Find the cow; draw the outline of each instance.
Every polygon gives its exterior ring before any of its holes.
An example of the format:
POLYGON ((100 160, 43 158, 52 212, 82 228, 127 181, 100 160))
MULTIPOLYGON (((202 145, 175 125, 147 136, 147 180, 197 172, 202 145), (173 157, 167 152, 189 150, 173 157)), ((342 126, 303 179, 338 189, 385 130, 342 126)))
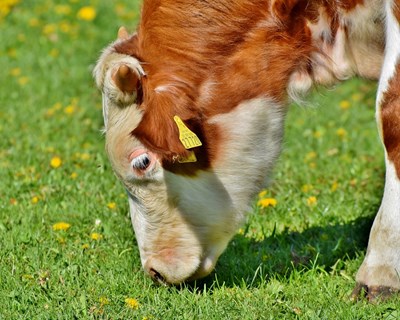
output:
POLYGON ((316 85, 328 86, 354 76, 379 80, 376 102, 376 118, 379 132, 385 151, 386 177, 383 199, 372 228, 365 258, 357 274, 353 297, 365 292, 370 300, 400 290, 400 0, 144 0, 139 24, 135 33, 130 34, 122 27, 118 34, 118 39, 104 49, 94 70, 95 81, 103 94, 106 150, 114 172, 126 188, 132 222, 144 271, 156 282, 173 285, 205 277, 213 270, 218 259, 245 219, 253 198, 265 184, 280 153, 285 115, 291 101, 300 101, 316 85))

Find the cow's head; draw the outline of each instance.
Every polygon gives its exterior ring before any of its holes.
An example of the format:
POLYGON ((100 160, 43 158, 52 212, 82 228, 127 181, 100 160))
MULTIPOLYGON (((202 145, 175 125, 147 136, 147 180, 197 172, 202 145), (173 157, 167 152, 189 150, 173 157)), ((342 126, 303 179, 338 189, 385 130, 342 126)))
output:
MULTIPOLYGON (((103 52, 94 71, 97 84, 103 92, 103 105, 107 152, 114 171, 127 190, 131 216, 144 269, 152 278, 160 282, 174 284, 208 275, 213 269, 219 257, 243 220, 251 199, 265 182, 279 153, 285 109, 283 101, 287 83, 291 78, 296 54, 304 54, 298 50, 293 52, 290 37, 282 37, 271 31, 267 33, 269 8, 259 10, 250 0, 247 7, 229 8, 230 4, 207 14, 219 14, 222 9, 227 16, 235 9, 242 19, 239 25, 234 19, 231 26, 221 24, 219 33, 206 29, 203 41, 209 41, 209 46, 202 44, 188 32, 197 30, 198 25, 181 24, 186 11, 191 13, 191 8, 178 7, 173 10, 149 8, 151 1, 147 1, 138 34, 130 36, 122 29, 120 38, 103 52), (163 26, 168 21, 184 27, 181 31, 163 26), (241 38, 248 28, 255 28, 254 33, 248 33, 249 44, 241 38), (258 41, 269 41, 270 51, 259 46, 258 41), (193 50, 194 45, 201 45, 205 52, 193 50), (187 144, 181 136, 185 135, 194 141, 187 144), (256 21, 265 18, 265 26, 256 21), (256 55, 256 59, 248 59, 248 55, 256 55), (265 68, 266 61, 271 69, 265 68)), ((281 29, 281 22, 271 18, 273 22, 281 29)), ((174 1, 164 1, 174 8, 174 1)))

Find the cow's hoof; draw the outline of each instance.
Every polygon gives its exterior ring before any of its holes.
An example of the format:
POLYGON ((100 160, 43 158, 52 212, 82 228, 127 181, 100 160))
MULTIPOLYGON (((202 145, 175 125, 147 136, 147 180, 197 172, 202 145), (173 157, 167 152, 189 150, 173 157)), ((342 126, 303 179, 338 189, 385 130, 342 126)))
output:
POLYGON ((385 286, 369 286, 365 284, 361 283, 357 283, 351 294, 351 298, 354 302, 362 298, 366 297, 369 302, 374 303, 387 300, 395 294, 400 290, 385 286))

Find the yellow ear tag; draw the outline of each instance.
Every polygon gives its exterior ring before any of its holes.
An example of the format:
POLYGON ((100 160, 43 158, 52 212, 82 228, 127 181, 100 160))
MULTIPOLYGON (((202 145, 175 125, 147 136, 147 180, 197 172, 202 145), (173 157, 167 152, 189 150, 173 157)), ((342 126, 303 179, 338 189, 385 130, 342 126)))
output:
POLYGON ((174 120, 178 127, 179 133, 179 138, 183 145, 186 149, 190 149, 196 147, 198 147, 202 145, 202 143, 195 133, 192 132, 184 123, 179 116, 174 116, 174 120))
POLYGON ((195 153, 193 151, 191 152, 190 152, 189 156, 185 158, 179 158, 178 161, 180 163, 187 163, 196 162, 197 160, 195 153))

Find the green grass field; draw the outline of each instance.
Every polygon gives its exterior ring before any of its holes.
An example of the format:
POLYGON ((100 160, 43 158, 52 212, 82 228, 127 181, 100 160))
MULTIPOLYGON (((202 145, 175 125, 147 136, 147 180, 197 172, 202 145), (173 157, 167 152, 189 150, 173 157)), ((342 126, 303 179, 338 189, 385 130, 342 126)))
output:
POLYGON ((400 319, 399 297, 374 306, 365 301, 351 302, 349 296, 355 283, 355 274, 364 256, 370 227, 381 198, 384 179, 383 155, 374 120, 375 83, 353 80, 329 90, 321 89, 312 96, 308 107, 293 106, 288 116, 284 149, 271 184, 260 196, 263 201, 254 200, 254 209, 247 224, 240 229, 217 265, 215 272, 204 280, 178 288, 157 287, 142 272, 138 252, 127 211, 127 201, 122 187, 114 177, 104 151, 104 139, 102 135, 101 95, 94 86, 91 71, 101 49, 115 38, 119 26, 124 25, 133 30, 137 21, 140 4, 136 1, 76 0, 63 1, 1 0, 0 5, 0 312, 0 319, 328 319, 400 319))

